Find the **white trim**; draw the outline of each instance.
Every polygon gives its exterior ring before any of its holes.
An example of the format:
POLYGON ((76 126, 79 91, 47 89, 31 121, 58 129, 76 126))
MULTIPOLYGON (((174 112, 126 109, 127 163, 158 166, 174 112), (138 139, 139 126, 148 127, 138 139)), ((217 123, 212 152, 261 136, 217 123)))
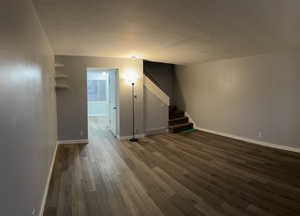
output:
MULTIPOLYGON (((121 140, 126 140, 132 138, 132 136, 118 136, 118 139, 121 140)), ((138 134, 134 136, 137 138, 141 138, 145 137, 145 134, 138 134)))
POLYGON ((46 203, 47 199, 48 192, 49 188, 50 182, 51 179, 54 166, 57 152, 58 146, 59 143, 57 142, 52 156, 52 160, 50 166, 48 175, 46 184, 42 200, 39 216, 43 216, 46 203))
POLYGON ((144 86, 148 89, 162 101, 162 102, 168 106, 170 105, 170 99, 168 95, 167 95, 154 83, 145 75, 144 76, 144 86))
POLYGON ((154 135, 168 132, 169 131, 167 127, 158 127, 160 128, 155 128, 147 129, 145 132, 145 136, 152 135, 154 135))
POLYGON ((202 128, 194 127, 197 129, 201 131, 202 131, 219 135, 235 139, 239 140, 244 141, 251 144, 255 144, 268 147, 275 148, 277 149, 290 151, 300 153, 300 149, 298 148, 286 146, 281 145, 277 144, 270 143, 268 142, 260 141, 248 138, 238 136, 226 133, 219 132, 202 128))
POLYGON ((300 148, 286 146, 278 144, 271 143, 263 141, 261 141, 249 138, 239 136, 221 132, 216 131, 203 128, 197 127, 195 123, 192 119, 189 114, 186 113, 186 116, 189 117, 190 123, 191 121, 194 125, 194 128, 198 130, 206 132, 211 133, 222 136, 227 137, 238 140, 246 142, 251 144, 255 144, 268 147, 274 148, 276 149, 289 151, 293 152, 300 153, 300 148))
POLYGON ((88 139, 81 139, 79 140, 62 140, 58 141, 58 144, 88 144, 89 143, 88 139))
POLYGON ((194 120, 192 118, 187 112, 185 112, 185 116, 188 117, 190 122, 193 123, 195 129, 196 128, 197 130, 197 127, 194 120))

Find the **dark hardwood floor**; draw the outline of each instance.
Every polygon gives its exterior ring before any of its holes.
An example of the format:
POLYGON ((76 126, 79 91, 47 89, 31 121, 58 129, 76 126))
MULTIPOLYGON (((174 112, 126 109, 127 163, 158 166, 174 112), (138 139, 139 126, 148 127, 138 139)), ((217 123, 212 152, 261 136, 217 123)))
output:
POLYGON ((267 148, 198 131, 188 134, 166 134, 148 137, 140 140, 138 143, 120 142, 113 138, 109 132, 97 127, 97 120, 93 120, 90 125, 90 145, 67 145, 59 147, 50 187, 44 215, 49 216, 130 216, 181 216, 185 215, 196 216, 241 216, 245 215, 252 216, 272 215, 285 216, 300 216, 300 155, 295 153, 267 148))

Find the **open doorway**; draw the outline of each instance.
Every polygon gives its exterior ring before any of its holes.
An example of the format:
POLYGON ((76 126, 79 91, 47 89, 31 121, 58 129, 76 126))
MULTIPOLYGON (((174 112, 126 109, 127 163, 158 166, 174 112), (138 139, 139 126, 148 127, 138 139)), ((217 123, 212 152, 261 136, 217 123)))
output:
POLYGON ((116 137, 117 133, 117 73, 117 69, 105 69, 89 68, 87 71, 87 84, 88 124, 89 130, 90 132, 99 130, 104 131, 111 131, 116 137))

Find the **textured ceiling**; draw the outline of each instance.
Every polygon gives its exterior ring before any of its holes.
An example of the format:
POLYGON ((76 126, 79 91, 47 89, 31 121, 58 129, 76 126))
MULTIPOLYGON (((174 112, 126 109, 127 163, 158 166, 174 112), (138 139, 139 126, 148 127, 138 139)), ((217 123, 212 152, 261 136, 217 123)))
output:
POLYGON ((300 0, 295 0, 33 0, 40 18, 54 50, 55 54, 118 57, 129 57, 133 55, 150 60, 180 64, 202 62, 228 58, 247 56, 298 48, 300 44, 300 28, 299 24, 300 16, 300 0))

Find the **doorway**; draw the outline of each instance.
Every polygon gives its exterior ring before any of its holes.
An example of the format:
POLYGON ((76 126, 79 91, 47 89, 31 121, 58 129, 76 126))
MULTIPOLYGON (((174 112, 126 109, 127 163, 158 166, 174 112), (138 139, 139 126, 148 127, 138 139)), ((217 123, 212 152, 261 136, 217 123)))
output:
POLYGON ((87 71, 87 84, 88 124, 89 131, 110 131, 115 136, 117 136, 117 100, 118 74, 116 69, 105 69, 89 68, 87 71))

